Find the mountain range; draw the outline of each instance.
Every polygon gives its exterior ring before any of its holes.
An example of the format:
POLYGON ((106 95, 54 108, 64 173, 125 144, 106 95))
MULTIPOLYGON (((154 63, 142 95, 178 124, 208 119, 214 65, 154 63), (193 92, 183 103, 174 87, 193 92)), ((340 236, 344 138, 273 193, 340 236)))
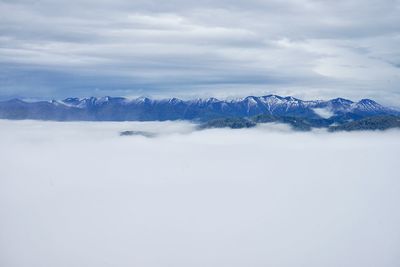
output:
POLYGON ((12 119, 17 120, 26 119, 64 121, 145 121, 188 120, 204 122, 215 119, 228 118, 242 118, 262 115, 277 118, 287 117, 304 118, 311 120, 327 120, 331 123, 362 119, 368 117, 382 115, 400 115, 399 111, 381 105, 371 99, 363 99, 357 102, 342 98, 338 98, 324 101, 320 100, 305 101, 292 97, 284 97, 276 95, 253 96, 232 100, 220 100, 215 98, 188 100, 174 98, 158 100, 142 97, 135 99, 129 99, 121 97, 113 97, 67 98, 63 100, 40 101, 32 102, 15 99, 0 102, 0 119, 12 119))

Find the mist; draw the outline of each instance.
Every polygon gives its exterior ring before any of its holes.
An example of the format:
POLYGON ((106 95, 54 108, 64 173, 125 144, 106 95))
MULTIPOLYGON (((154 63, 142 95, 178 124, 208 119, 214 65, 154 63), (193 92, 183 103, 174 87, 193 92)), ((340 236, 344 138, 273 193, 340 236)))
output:
POLYGON ((247 266, 400 266, 400 228, 400 188, 399 169, 400 131, 335 133, 316 131, 305 133, 294 132, 284 125, 270 124, 242 130, 216 129, 197 131, 194 124, 183 122, 71 122, 9 121, 2 120, 0 127, 0 266, 30 267, 111 266, 173 267, 202 266, 247 266), (152 132, 158 135, 154 139, 141 136, 119 136, 119 132, 128 130, 152 132))

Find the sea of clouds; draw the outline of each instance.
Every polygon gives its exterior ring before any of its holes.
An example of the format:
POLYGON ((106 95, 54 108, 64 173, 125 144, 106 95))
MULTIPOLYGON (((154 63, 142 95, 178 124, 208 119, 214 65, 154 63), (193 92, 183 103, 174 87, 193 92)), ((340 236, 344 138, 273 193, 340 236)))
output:
POLYGON ((219 129, 196 131, 195 125, 184 122, 76 122, 0 121, 0 266, 31 267, 66 267, 137 266, 146 267, 165 266, 184 267, 199 266, 233 267, 272 266, 363 266, 400 266, 400 260, 400 190, 399 167, 400 131, 345 133, 328 133, 321 131, 306 133, 293 132, 284 125, 266 125, 252 129, 237 130, 219 129), (119 136, 119 132, 124 130, 145 131, 159 134, 154 139, 141 136, 119 136))

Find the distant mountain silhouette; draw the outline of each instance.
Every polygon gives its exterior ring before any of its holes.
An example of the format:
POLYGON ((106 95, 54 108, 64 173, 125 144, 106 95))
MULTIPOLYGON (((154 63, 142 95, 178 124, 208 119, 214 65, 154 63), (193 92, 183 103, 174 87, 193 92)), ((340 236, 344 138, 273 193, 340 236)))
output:
POLYGON ((223 118, 238 118, 251 117, 259 115, 267 115, 277 117, 287 117, 304 118, 310 120, 329 120, 333 122, 341 122, 360 119, 372 116, 383 115, 399 115, 400 112, 383 106, 370 99, 364 99, 358 102, 354 102, 343 98, 338 98, 326 101, 319 100, 311 101, 305 101, 292 97, 283 97, 275 95, 268 95, 259 97, 251 96, 234 100, 219 100, 215 98, 188 100, 181 100, 176 98, 157 100, 143 97, 132 100, 120 97, 82 98, 69 98, 62 100, 28 102, 17 99, 0 102, 0 118, 19 120, 24 119, 66 121, 144 121, 187 120, 206 121, 223 118))

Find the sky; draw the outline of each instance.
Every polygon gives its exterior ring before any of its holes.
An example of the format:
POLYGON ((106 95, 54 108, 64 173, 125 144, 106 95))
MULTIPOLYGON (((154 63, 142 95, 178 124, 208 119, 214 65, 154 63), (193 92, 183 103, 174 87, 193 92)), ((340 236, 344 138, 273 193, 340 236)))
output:
POLYGON ((0 266, 29 267, 55 266, 66 267, 140 266, 145 267, 173 266, 178 267, 308 266, 312 267, 329 266, 354 267, 362 266, 399 267, 400 232, 398 154, 400 147, 400 131, 335 133, 320 131, 303 133, 290 131, 287 126, 270 124, 242 130, 220 129, 194 131, 194 125, 186 122, 70 122, 12 121, 0 120, 0 227, 0 266), (139 136, 119 137, 118 132, 125 130, 147 131, 160 134, 154 138, 139 136))
POLYGON ((386 105, 400 106, 400 0, 337 0, 333 1, 311 0, 217 0, 176 0, 166 1, 144 0, 85 0, 77 1, 57 0, 0 0, 0 99, 15 97, 38 98, 52 98, 100 96, 127 96, 178 97, 185 98, 213 96, 223 98, 240 96, 269 94, 290 95, 304 99, 326 99, 336 97, 346 97, 351 99, 372 98, 386 105))

